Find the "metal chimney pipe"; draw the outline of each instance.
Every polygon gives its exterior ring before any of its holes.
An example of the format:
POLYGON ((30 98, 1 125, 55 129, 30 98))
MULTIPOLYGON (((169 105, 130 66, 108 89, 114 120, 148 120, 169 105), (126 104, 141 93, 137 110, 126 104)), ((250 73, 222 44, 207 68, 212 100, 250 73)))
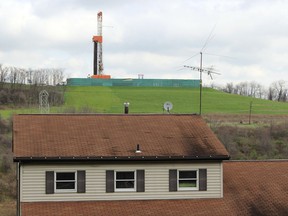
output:
POLYGON ((124 105, 124 114, 128 114, 129 112, 129 102, 125 102, 124 105))
POLYGON ((140 150, 140 146, 141 145, 137 144, 135 153, 141 153, 143 151, 140 150))

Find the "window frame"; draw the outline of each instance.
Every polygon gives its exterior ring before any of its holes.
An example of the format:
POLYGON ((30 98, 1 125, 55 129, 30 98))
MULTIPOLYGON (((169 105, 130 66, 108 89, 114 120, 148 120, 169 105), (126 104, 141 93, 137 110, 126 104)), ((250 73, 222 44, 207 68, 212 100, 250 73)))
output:
POLYGON ((70 193, 77 192, 77 171, 55 171, 54 178, 54 189, 55 193, 67 193, 65 192, 70 193), (57 174, 60 173, 74 173, 74 180, 57 180, 57 174), (57 189, 57 183, 60 182, 74 182, 74 189, 57 189))
POLYGON ((197 169, 177 169, 177 191, 198 191, 199 189, 199 170, 197 169), (180 187, 180 183, 179 185, 180 180, 192 180, 196 180, 196 187, 180 187), (188 172, 186 171, 196 172, 196 178, 182 178, 180 179, 180 172, 183 171, 184 171, 188 172))
POLYGON ((136 170, 115 170, 114 173, 114 191, 117 192, 136 192, 136 191, 137 185, 136 187, 137 181, 136 170), (122 172, 133 172, 134 176, 134 179, 117 180, 117 173, 121 173, 122 172), (119 182, 128 181, 134 181, 134 187, 132 188, 117 188, 117 182, 121 181, 119 182))

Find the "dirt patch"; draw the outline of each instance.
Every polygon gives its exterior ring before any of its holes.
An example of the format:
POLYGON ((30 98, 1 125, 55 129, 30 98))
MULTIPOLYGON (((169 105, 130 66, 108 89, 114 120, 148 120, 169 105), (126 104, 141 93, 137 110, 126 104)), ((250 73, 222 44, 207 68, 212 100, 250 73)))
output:
POLYGON ((3 201, 5 202, 0 202, 0 215, 11 216, 15 216, 16 214, 16 201, 3 201))

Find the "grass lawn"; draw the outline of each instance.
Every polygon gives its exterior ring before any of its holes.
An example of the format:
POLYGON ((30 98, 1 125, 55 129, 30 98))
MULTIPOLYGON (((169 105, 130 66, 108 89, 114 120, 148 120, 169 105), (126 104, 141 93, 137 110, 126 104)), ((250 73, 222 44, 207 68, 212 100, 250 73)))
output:
MULTIPOLYGON (((169 101, 173 103, 172 113, 199 113, 199 100, 200 96, 198 88, 179 88, 149 87, 99 87, 95 86, 87 87, 73 87, 69 86, 65 96, 65 107, 75 107, 79 108, 84 107, 91 107, 95 112, 112 113, 123 113, 123 103, 127 100, 130 104, 129 113, 162 113, 164 102, 169 101)), ((205 114, 217 113, 234 114, 248 114, 250 109, 250 103, 252 100, 252 114, 288 114, 288 103, 283 103, 265 100, 225 93, 213 89, 205 88, 203 89, 202 104, 202 113, 205 114)))
MULTIPOLYGON (((74 112, 116 113, 123 113, 123 103, 127 101, 130 103, 129 109, 129 113, 163 113, 163 104, 167 101, 172 102, 173 106, 171 113, 199 113, 199 88, 157 87, 125 87, 79 86, 68 86, 65 95, 65 104, 60 107, 52 107, 49 113, 74 112)), ((288 103, 278 102, 265 100, 225 93, 209 88, 204 88, 202 100, 202 114, 249 114, 251 100, 252 102, 252 114, 273 115, 288 115, 288 103)), ((0 110, 0 117, 7 118, 14 113, 39 113, 39 107, 25 109, 4 109, 0 110)))

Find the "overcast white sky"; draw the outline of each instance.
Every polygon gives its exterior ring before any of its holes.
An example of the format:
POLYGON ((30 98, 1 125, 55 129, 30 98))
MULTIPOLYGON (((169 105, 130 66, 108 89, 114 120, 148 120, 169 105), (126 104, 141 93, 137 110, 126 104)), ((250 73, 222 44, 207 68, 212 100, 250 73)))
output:
MULTIPOLYGON (((288 62, 288 1, 282 0, 176 0, 70 0, 0 0, 0 63, 9 66, 14 66, 28 68, 64 68, 67 77, 78 77, 85 78, 89 74, 93 74, 93 49, 92 36, 97 34, 97 11, 103 11, 103 25, 114 27, 103 27, 103 57, 105 74, 109 74, 114 78, 138 78, 138 74, 144 74, 144 78, 190 79, 199 77, 198 72, 186 69, 182 71, 184 65, 199 66, 200 57, 199 53, 210 35, 210 37, 203 51, 203 67, 213 66, 222 75, 214 76, 213 82, 217 84, 224 84, 228 82, 254 81, 268 86, 271 82, 279 80, 287 80, 288 62), (184 61, 193 56, 190 60, 184 61)), ((203 74, 204 84, 208 85, 211 81, 208 75, 203 74)))

